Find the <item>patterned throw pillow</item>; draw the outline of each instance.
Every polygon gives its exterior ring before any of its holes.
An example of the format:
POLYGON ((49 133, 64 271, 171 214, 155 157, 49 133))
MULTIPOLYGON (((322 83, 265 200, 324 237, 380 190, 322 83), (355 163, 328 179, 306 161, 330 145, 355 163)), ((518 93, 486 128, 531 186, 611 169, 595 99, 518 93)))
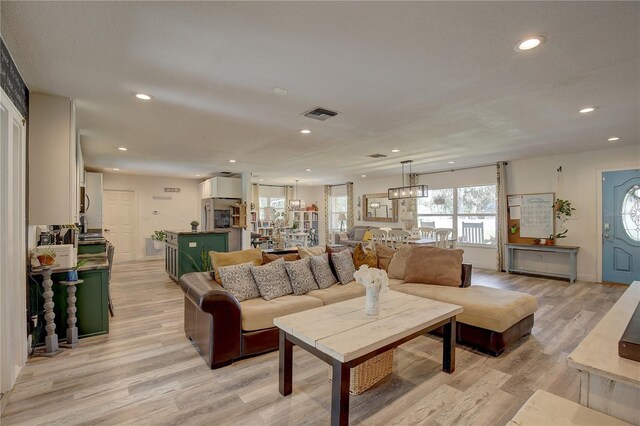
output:
POLYGON ((293 292, 289 278, 285 267, 285 263, 284 259, 279 259, 266 265, 260 266, 251 266, 251 272, 257 285, 260 294, 265 300, 269 300, 289 294, 293 292))
POLYGON ((336 271, 338 279, 341 284, 347 284, 354 280, 353 276, 356 271, 351 252, 347 250, 344 250, 337 253, 333 253, 331 257, 332 262, 336 271))
POLYGON ((332 286, 337 283, 337 280, 333 273, 329 264, 328 253, 323 254, 318 256, 314 256, 310 258, 310 265, 315 279, 320 289, 324 289, 332 286))
POLYGON ((298 295, 302 295, 319 288, 316 282, 310 266, 311 258, 305 258, 295 261, 285 262, 285 267, 290 279, 294 294, 298 295))
POLYGON ((221 267, 218 269, 221 279, 223 287, 231 293, 239 302, 250 299, 256 298, 260 296, 259 292, 250 269, 254 264, 253 262, 243 263, 243 264, 221 267))

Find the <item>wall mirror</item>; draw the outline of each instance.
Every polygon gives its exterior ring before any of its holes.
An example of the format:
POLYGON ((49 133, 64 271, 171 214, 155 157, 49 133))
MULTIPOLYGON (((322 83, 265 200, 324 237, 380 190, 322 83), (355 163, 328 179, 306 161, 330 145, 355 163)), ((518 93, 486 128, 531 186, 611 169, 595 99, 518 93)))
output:
POLYGON ((388 200, 388 194, 384 193, 378 193, 376 194, 365 194, 362 196, 363 212, 363 221, 374 222, 398 222, 398 200, 388 200))

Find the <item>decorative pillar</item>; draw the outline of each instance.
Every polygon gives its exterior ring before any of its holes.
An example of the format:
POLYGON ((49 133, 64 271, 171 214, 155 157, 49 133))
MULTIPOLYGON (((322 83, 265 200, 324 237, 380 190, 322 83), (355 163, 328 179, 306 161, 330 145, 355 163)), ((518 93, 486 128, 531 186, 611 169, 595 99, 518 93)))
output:
POLYGON ((330 211, 329 213, 330 207, 331 185, 324 185, 324 208, 325 230, 325 244, 328 245, 332 243, 330 240, 330 224, 329 219, 330 211))
POLYGON ((45 329, 47 333, 45 340, 45 352, 38 352, 34 355, 50 357, 54 357, 62 352, 59 348, 57 333, 55 333, 56 325, 54 321, 55 317, 53 297, 54 293, 52 289, 53 283, 51 279, 52 270, 55 265, 44 266, 42 270, 43 281, 42 285, 44 290, 43 295, 45 301, 44 306, 45 313, 44 318, 46 322, 45 329))
POLYGON ((347 232, 349 232, 353 229, 354 225, 354 213, 353 209, 354 203, 353 182, 349 182, 346 184, 347 198, 347 232))

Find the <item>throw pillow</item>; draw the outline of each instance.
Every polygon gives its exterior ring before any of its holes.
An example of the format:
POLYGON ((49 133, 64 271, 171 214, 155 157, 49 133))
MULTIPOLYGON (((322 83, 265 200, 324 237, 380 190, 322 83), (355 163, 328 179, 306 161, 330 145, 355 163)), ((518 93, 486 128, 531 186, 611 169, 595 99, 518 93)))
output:
POLYGON ((266 300, 274 299, 292 293, 293 291, 285 266, 285 261, 281 258, 266 265, 260 266, 252 266, 251 271, 261 296, 266 300))
POLYGON ((290 279, 294 294, 298 295, 302 295, 319 288, 317 284, 310 266, 311 258, 306 258, 290 262, 285 262, 285 267, 290 279))
POLYGON ((317 256, 322 254, 326 252, 326 250, 324 246, 317 246, 313 247, 298 247, 298 253, 301 259, 308 257, 317 256))
POLYGON ((409 245, 403 245, 398 248, 396 253, 394 255, 389 264, 388 271, 388 277, 395 279, 405 279, 407 263, 410 254, 411 248, 409 245))
POLYGON ((356 271, 363 265, 368 265, 369 267, 376 268, 378 267, 378 260, 377 256, 375 252, 371 250, 363 248, 362 244, 358 243, 354 250, 353 257, 353 261, 356 271))
POLYGON ((256 298, 260 296, 259 292, 251 271, 251 267, 254 266, 253 262, 238 264, 240 265, 224 266, 219 268, 219 272, 221 279, 221 283, 225 289, 231 293, 240 302, 249 299, 256 298))
POLYGON ((372 238, 372 232, 369 230, 367 230, 364 235, 363 238, 362 242, 370 241, 372 238))
POLYGON ((256 248, 254 249, 250 249, 232 252, 220 252, 210 251, 209 253, 212 265, 214 269, 215 279, 217 282, 221 283, 221 279, 219 273, 219 267, 226 266, 236 265, 249 262, 252 262, 256 265, 262 265, 262 253, 260 249, 256 248))
POLYGON ((267 264, 272 262, 280 258, 284 258, 285 262, 299 260, 300 258, 299 254, 295 253, 279 254, 274 254, 270 253, 262 252, 262 258, 263 264, 267 264))
POLYGON ((365 228, 356 228, 354 234, 354 238, 352 238, 356 241, 362 241, 366 231, 368 230, 365 228))
POLYGON ((341 284, 347 284, 355 279, 353 276, 356 270, 350 250, 344 250, 337 253, 333 253, 331 257, 332 262, 336 271, 337 277, 341 284))
POLYGON ((397 251, 385 245, 380 243, 376 243, 374 248, 378 259, 378 267, 386 271, 390 270, 389 269, 389 265, 393 257, 396 252, 397 251))
POLYGON ((420 283, 458 287, 461 285, 462 264, 464 250, 458 249, 444 249, 436 247, 424 246, 415 246, 411 250, 407 263, 405 281, 412 283, 420 283))
POLYGON ((320 289, 324 289, 330 287, 338 282, 330 267, 329 262, 328 254, 326 253, 319 256, 315 256, 310 258, 310 265, 315 279, 320 289))

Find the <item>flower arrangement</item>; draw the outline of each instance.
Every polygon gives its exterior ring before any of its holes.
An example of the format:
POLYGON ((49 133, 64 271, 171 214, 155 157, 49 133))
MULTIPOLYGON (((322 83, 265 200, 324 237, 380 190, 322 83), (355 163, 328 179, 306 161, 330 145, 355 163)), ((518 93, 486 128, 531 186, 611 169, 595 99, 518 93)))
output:
POLYGON ((389 281, 386 271, 375 268, 371 268, 367 265, 362 265, 354 274, 354 279, 360 284, 364 286, 366 290, 365 305, 365 310, 367 315, 377 316, 379 313, 380 298, 379 293, 389 291, 389 281))
POLYGON ((385 292, 389 290, 389 280, 386 271, 376 268, 371 268, 367 265, 362 265, 354 274, 354 279, 366 288, 373 287, 380 292, 385 292))

